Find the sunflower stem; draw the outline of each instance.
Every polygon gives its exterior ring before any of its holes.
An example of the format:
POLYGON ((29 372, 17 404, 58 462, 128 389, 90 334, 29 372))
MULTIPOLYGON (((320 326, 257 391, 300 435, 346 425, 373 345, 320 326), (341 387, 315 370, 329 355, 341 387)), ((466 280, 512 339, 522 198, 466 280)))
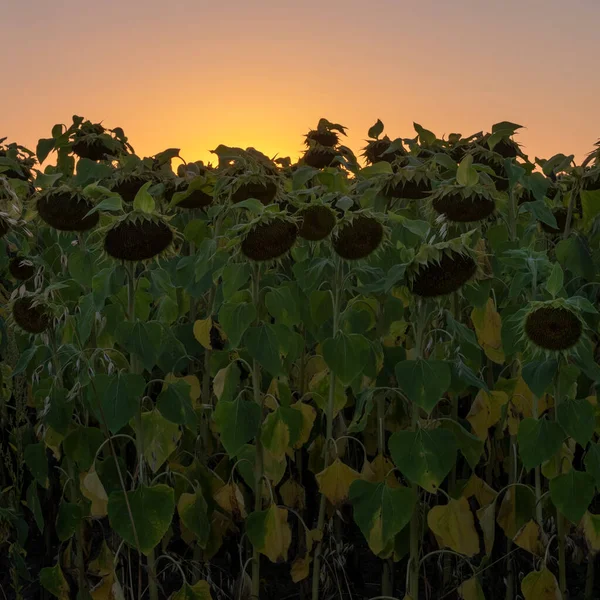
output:
POLYGON ((571 191, 567 212, 565 227, 563 234, 563 239, 567 239, 569 237, 570 233, 571 222, 577 197, 579 193, 579 186, 577 182, 575 182, 571 191))
MULTIPOLYGON (((264 471, 263 448, 260 434, 261 430, 263 407, 263 398, 260 387, 260 366, 257 360, 254 358, 252 368, 252 378, 254 402, 256 402, 260 408, 261 417, 259 427, 256 436, 256 443, 254 473, 254 491, 255 495, 254 508, 255 513, 262 510, 262 495, 264 471)), ((251 596, 252 600, 258 600, 260 593, 260 553, 256 547, 253 546, 251 588, 251 596)), ((252 286, 252 297, 253 303, 256 308, 257 317, 256 324, 258 324, 260 319, 260 265, 257 263, 253 263, 252 286)))
MULTIPOLYGON (((565 536, 565 525, 563 517, 557 507, 556 511, 557 529, 557 533, 559 552, 559 587, 563 598, 567 598, 566 565, 565 536)), ((560 360, 554 380, 554 417, 557 421, 557 410, 561 401, 560 394, 559 374, 560 372, 560 360)), ((560 451, 556 457, 556 476, 560 475, 562 471, 562 457, 560 451)))
MULTIPOLYGON (((313 565, 312 592, 312 600, 318 600, 319 596, 322 546, 322 534, 324 529, 326 512, 326 496, 321 492, 317 528, 321 535, 321 538, 315 550, 313 565)), ((326 412, 326 434, 324 454, 324 464, 323 469, 327 468, 330 462, 329 441, 332 437, 333 433, 333 420, 336 380, 335 370, 331 369, 329 379, 329 387, 328 400, 326 412)), ((334 257, 335 267, 335 274, 333 282, 333 320, 332 337, 335 338, 339 327, 340 305, 340 300, 343 284, 343 273, 341 260, 336 256, 334 257)))
MULTIPOLYGON (((136 435, 136 446, 139 469, 139 477, 140 485, 146 485, 144 458, 144 446, 142 416, 142 401, 140 400, 139 407, 135 417, 136 435)), ((128 277, 128 317, 130 322, 134 323, 136 318, 135 314, 136 268, 136 263, 133 262, 128 265, 127 271, 128 277)), ((148 580, 149 600, 159 600, 154 551, 154 549, 147 556, 148 580)), ((130 359, 130 368, 132 373, 137 374, 142 372, 142 366, 135 354, 131 354, 130 359)), ((142 561, 142 556, 140 553, 139 558, 138 568, 141 569, 142 561)))

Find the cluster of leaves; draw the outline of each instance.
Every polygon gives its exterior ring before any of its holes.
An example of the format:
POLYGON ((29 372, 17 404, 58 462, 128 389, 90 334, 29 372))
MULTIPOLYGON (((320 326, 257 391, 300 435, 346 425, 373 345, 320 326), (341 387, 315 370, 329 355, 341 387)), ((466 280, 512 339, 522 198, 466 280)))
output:
POLYGON ((38 582, 52 597, 101 600, 131 597, 191 599, 270 597, 281 579, 303 586, 305 596, 342 596, 348 587, 367 594, 346 566, 349 540, 361 561, 373 559, 381 571, 381 595, 418 599, 423 576, 441 596, 455 592, 463 599, 483 598, 499 585, 530 600, 561 597, 577 581, 575 565, 588 552, 588 595, 593 593, 593 560, 600 547, 600 453, 597 285, 600 247, 600 160, 596 151, 579 167, 569 155, 531 161, 512 138, 520 126, 505 122, 467 138, 453 133, 445 140, 415 123, 416 137, 389 139, 380 120, 369 130, 364 167, 340 140, 346 128, 323 119, 306 136, 307 151, 299 161, 273 160, 252 148, 217 147, 218 164, 185 163, 175 148, 145 159, 135 155, 123 132, 74 117, 72 126, 56 125, 34 154, 14 144, 0 148, 1 393, 0 544, 10 563, 5 582, 19 599, 38 582), (434 557, 443 556, 444 570, 430 570, 434 557), (38 170, 39 165, 55 155, 57 163, 38 170))

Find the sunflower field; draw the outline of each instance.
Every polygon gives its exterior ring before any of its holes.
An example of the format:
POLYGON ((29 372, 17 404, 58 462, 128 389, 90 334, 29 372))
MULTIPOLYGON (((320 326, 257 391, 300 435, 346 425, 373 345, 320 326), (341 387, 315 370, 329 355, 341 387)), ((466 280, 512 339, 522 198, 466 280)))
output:
POLYGON ((371 127, 360 158, 343 144, 346 127, 323 119, 307 135, 301 159, 269 158, 254 148, 216 147, 213 163, 185 162, 177 148, 139 158, 121 128, 110 129, 75 116, 71 125, 55 125, 34 151, 0 139, 0 598, 80 600, 323 600, 336 599, 591 600, 600 596, 594 561, 600 548, 600 412, 597 395, 600 324, 600 142, 580 165, 571 156, 527 157, 515 138, 520 126, 504 121, 469 137, 453 134, 443 138, 415 123, 414 137, 390 139, 381 120, 371 127))

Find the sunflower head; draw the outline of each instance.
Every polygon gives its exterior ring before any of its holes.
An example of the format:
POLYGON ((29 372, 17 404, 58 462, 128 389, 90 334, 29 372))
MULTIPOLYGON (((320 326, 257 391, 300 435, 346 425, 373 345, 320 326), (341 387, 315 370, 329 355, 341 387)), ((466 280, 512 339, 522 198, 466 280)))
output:
POLYGON ((237 234, 234 243, 239 244, 239 250, 246 259, 255 262, 262 262, 277 261, 281 259, 291 250, 297 240, 299 223, 297 218, 291 216, 283 211, 272 212, 264 210, 260 215, 247 223, 241 224, 231 230, 237 234))
POLYGON ((105 253, 115 259, 125 262, 143 262, 150 261, 160 256, 171 255, 174 251, 174 243, 178 235, 169 224, 167 218, 157 214, 134 211, 122 216, 104 230, 103 247, 105 253))
POLYGON ((600 190, 600 164, 597 165, 585 171, 585 172, 581 178, 581 189, 587 191, 595 191, 600 190))
POLYGON ((496 207, 496 200, 494 196, 494 190, 488 187, 479 185, 473 186, 451 185, 444 185, 437 188, 430 198, 430 206, 435 216, 442 221, 453 223, 473 223, 485 220, 492 216, 496 207))
POLYGON ((395 198, 413 200, 421 200, 427 197, 431 194, 433 181, 435 180, 436 174, 428 165, 418 161, 414 164, 410 164, 397 169, 394 174, 388 176, 382 179, 382 193, 388 197, 395 198))
POLYGON ((325 204, 316 204, 309 204, 297 212, 297 215, 300 220, 298 234, 301 238, 315 242, 320 241, 328 237, 336 225, 337 220, 335 212, 325 204))
POLYGON ((478 253, 470 247, 470 239, 473 232, 469 232, 450 241, 433 244, 423 244, 408 266, 407 271, 408 286, 412 293, 420 297, 429 298, 442 297, 459 291, 466 283, 483 276, 483 271, 479 263, 478 253))
POLYGON ((388 136, 379 139, 369 140, 367 144, 363 149, 362 156, 371 164, 382 161, 392 163, 396 160, 405 156, 407 153, 400 139, 392 141, 388 136))
POLYGON ((381 249, 390 232, 384 223, 384 217, 367 209, 361 211, 347 212, 337 225, 333 232, 332 243, 333 249, 338 256, 345 260, 352 261, 364 259, 381 249))
POLYGON ((52 320, 51 313, 43 299, 35 295, 23 295, 13 298, 10 304, 11 318, 11 323, 15 325, 24 332, 32 334, 40 334, 47 330, 50 325, 52 320))
POLYGON ((528 306, 520 311, 518 326, 521 332, 521 340, 525 342, 529 353, 534 356, 543 355, 548 358, 571 355, 576 355, 585 347, 587 326, 583 318, 581 309, 576 298, 556 298, 551 300, 530 302, 528 306))
POLYGON ((25 281, 31 278, 35 273, 35 268, 32 262, 21 256, 16 256, 9 261, 9 271, 14 278, 18 281, 25 281))
POLYGON ((42 220, 55 229, 60 231, 71 232, 76 231, 81 232, 90 230, 98 224, 99 218, 99 213, 87 214, 93 207, 92 202, 84 196, 79 190, 68 185, 49 188, 39 193, 34 199, 37 211, 42 220))

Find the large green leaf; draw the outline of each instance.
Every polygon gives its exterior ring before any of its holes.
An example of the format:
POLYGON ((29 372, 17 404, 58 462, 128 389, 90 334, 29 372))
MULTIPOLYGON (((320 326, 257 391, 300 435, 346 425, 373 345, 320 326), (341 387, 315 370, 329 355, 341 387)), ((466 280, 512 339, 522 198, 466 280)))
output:
POLYGON ((600 443, 594 443, 589 446, 584 460, 585 467, 587 472, 593 476, 597 486, 600 490, 600 443))
POLYGON ((129 422, 138 410, 145 387, 145 380, 141 375, 125 373, 120 373, 112 375, 98 374, 94 379, 94 383, 88 389, 91 397, 90 403, 99 420, 106 419, 106 424, 112 433, 116 433, 129 422), (98 406, 98 399, 102 408, 102 412, 98 406), (97 399, 94 389, 99 393, 97 399))
POLYGON ((301 316, 296 300, 291 288, 282 286, 278 288, 272 288, 265 296, 265 304, 269 312, 277 322, 292 327, 300 322, 301 316))
POLYGON ((429 414, 450 386, 451 382, 451 367, 446 361, 417 359, 399 362, 395 368, 395 372, 398 385, 405 393, 409 400, 424 408, 429 414))
POLYGON ((266 324, 261 326, 252 327, 247 330, 244 336, 244 343, 248 351, 253 358, 272 375, 275 376, 282 374, 282 365, 279 350, 279 340, 272 325, 266 324))
POLYGON ((557 259, 564 268, 569 270, 574 274, 590 281, 595 280, 596 266, 591 251, 586 241, 578 235, 571 235, 568 239, 562 240, 557 244, 555 250, 557 259))
POLYGON ((528 470, 540 465, 554 456, 561 448, 565 435, 560 425, 555 422, 544 418, 539 419, 527 418, 520 423, 517 436, 519 447, 519 453, 523 462, 525 469, 528 470))
POLYGON ((219 401, 214 412, 214 419, 220 434, 221 443, 230 457, 236 456, 246 442, 250 441, 257 435, 261 417, 261 411, 259 406, 254 402, 242 399, 238 397, 235 401, 219 401))
POLYGON ((590 403, 585 399, 577 399, 573 400, 563 400, 556 409, 557 418, 558 422, 567 434, 585 448, 587 444, 592 438, 595 427, 595 416, 594 409, 590 403))
POLYGON ((71 277, 81 285, 87 288, 91 288, 94 275, 94 255, 88 251, 80 250, 77 249, 70 253, 68 259, 68 270, 71 277))
POLYGON ((157 472, 171 454, 175 451, 178 442, 181 436, 181 432, 178 425, 164 418, 158 410, 141 413, 141 431, 138 429, 137 422, 131 422, 131 426, 135 429, 137 437, 142 436, 144 457, 149 465, 153 472, 157 472))
POLYGON ((68 458, 76 463, 80 471, 89 471, 98 449, 105 439, 104 435, 99 428, 78 426, 69 433, 62 443, 65 454, 68 458))
POLYGON ((121 323, 117 330, 117 341, 129 352, 136 355, 141 361, 144 368, 150 371, 155 365, 162 350, 161 344, 162 338, 162 325, 157 321, 143 322, 138 320, 134 323, 126 322, 121 323))
POLYGON ((476 467, 484 450, 485 442, 476 436, 469 432, 457 422, 451 420, 443 419, 440 424, 442 428, 451 431, 454 435, 457 441, 458 447, 472 469, 476 467))
POLYGON ((197 417, 192 405, 190 397, 190 386, 185 380, 179 380, 174 382, 169 382, 168 386, 159 394, 157 401, 157 407, 160 412, 165 418, 174 423, 181 425, 186 425, 193 429, 197 423, 197 417))
POLYGON ((367 541, 372 552, 377 555, 392 549, 394 537, 405 527, 410 520, 415 507, 416 499, 413 489, 405 487, 392 488, 384 482, 374 483, 358 479, 351 484, 349 497, 353 507, 354 519, 367 541))
POLYGON ((79 526, 84 516, 83 507, 75 503, 66 502, 64 500, 60 503, 56 523, 56 529, 57 535, 60 541, 63 542, 71 538, 79 526))
POLYGON ((64 576, 59 563, 58 563, 51 567, 46 567, 40 570, 39 575, 39 581, 43 588, 60 600, 68 600, 70 596, 70 592, 69 585, 64 576))
POLYGON ((567 473, 556 477, 550 480, 550 495, 553 503, 559 511, 573 523, 578 524, 588 507, 594 496, 595 489, 594 478, 588 473, 572 469, 567 473))
POLYGON ((370 347, 367 338, 359 334, 347 334, 343 332, 338 332, 335 338, 329 338, 323 342, 323 356, 330 369, 335 372, 336 377, 345 385, 349 385, 358 376, 364 371, 369 355, 370 347))
POLYGON ((25 463, 33 476, 40 486, 47 488, 49 484, 48 479, 48 461, 46 453, 46 446, 42 443, 36 443, 25 446, 24 455, 25 463))
POLYGON ((456 438, 452 432, 445 429, 438 428, 433 430, 399 431, 390 436, 389 448, 394 462, 404 476, 411 481, 418 484, 429 492, 434 493, 456 462, 457 446, 456 438))
POLYGON ((300 434, 303 422, 302 414, 300 411, 287 407, 281 406, 273 412, 269 414, 262 425, 261 438, 264 447, 272 454, 275 459, 284 459, 287 448, 293 446, 300 434))
POLYGON ((522 371, 522 376, 530 390, 538 397, 541 397, 546 391, 552 382, 557 371, 558 367, 558 362, 553 359, 542 361, 533 361, 524 365, 522 371))
POLYGON ((223 269, 221 279, 222 277, 223 294, 224 298, 229 298, 243 286, 244 286, 249 279, 252 271, 251 266, 247 263, 231 263, 226 265, 223 269))
POLYGON ((170 526, 175 506, 173 489, 163 483, 149 487, 143 486, 127 493, 133 519, 132 525, 129 515, 125 495, 122 491, 112 493, 109 498, 108 505, 108 514, 111 526, 115 532, 119 535, 131 546, 136 548, 136 542, 133 525, 137 533, 141 552, 146 556, 158 545, 170 526))
POLYGON ((190 531, 196 535, 198 544, 201 548, 205 548, 210 535, 211 523, 208 514, 207 503, 199 489, 194 493, 184 493, 180 496, 177 506, 178 513, 182 522, 190 531))
POLYGON ((33 514, 37 526, 40 532, 44 532, 44 519, 38 493, 36 481, 32 481, 28 487, 26 493, 26 498, 27 506, 33 514))
POLYGON ((226 303, 221 306, 219 313, 219 323, 228 337, 231 348, 238 348, 240 344, 243 334, 256 318, 256 307, 252 304, 243 302, 237 303, 226 303))

